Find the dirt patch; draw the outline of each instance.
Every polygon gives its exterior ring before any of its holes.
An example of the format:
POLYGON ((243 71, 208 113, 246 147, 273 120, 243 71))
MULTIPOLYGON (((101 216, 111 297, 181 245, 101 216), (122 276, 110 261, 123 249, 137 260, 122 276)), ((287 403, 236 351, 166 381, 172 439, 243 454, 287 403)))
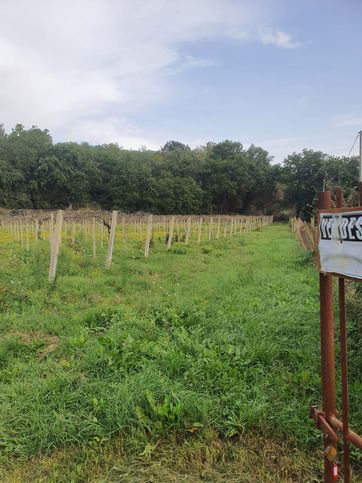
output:
POLYGON ((40 358, 49 353, 57 349, 59 345, 60 341, 60 337, 43 333, 44 332, 24 332, 20 331, 7 334, 19 338, 23 343, 28 345, 33 344, 39 344, 38 357, 40 358))

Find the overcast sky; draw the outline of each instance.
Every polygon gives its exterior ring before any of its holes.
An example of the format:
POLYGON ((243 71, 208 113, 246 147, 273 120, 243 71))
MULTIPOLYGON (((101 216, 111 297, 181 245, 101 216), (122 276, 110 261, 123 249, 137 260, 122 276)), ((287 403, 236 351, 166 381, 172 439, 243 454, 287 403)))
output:
POLYGON ((246 147, 251 143, 261 145, 280 161, 289 153, 307 147, 335 154, 347 154, 358 130, 362 129, 362 0, 55 0, 0 0, 0 119, 8 131, 17 123, 49 129, 55 141, 86 141, 92 143, 117 142, 126 148, 158 148, 168 140, 175 139, 193 146, 228 138, 242 142, 246 147))

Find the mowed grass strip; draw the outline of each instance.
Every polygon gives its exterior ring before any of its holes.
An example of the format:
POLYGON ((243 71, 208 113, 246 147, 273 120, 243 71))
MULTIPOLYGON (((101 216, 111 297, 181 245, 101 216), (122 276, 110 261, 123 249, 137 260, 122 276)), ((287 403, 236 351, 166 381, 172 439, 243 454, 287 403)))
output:
POLYGON ((155 244, 148 259, 143 258, 142 245, 136 241, 116 244, 112 268, 106 273, 102 251, 94 261, 90 244, 79 243, 76 250, 67 243, 62 244, 57 282, 52 288, 47 285, 48 248, 44 243, 27 253, 13 243, 0 244, 0 383, 0 446, 4 464, 19 458, 49 457, 59 451, 107 445, 121 436, 127 455, 145 454, 165 440, 176 437, 181 440, 209 441, 211 433, 214 439, 233 441, 251 432, 270 435, 277 440, 286 439, 291 446, 306 452, 320 444, 320 436, 308 418, 309 405, 320 401, 319 350, 319 315, 317 273, 285 225, 276 224, 263 230, 193 246, 176 243, 168 253, 161 242, 155 244))

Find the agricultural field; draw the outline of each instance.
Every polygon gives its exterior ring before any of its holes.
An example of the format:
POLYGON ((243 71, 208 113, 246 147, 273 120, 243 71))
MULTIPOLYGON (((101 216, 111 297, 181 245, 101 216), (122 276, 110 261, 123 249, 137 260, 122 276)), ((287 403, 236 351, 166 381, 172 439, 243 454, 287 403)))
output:
MULTIPOLYGON (((240 223, 231 230, 230 219, 224 232, 222 223, 217 237, 217 218, 210 234, 210 219, 198 241, 198 221, 194 222, 189 243, 185 243, 187 219, 179 227, 180 232, 167 247, 169 228, 160 220, 151 239, 149 256, 145 256, 147 225, 125 224, 125 237, 120 224, 116 234, 112 262, 105 270, 108 232, 98 225, 95 230, 96 248, 94 253, 93 224, 78 229, 73 238, 70 224, 61 241, 55 282, 49 284, 50 243, 45 229, 35 241, 34 231, 28 225, 29 246, 14 224, 0 227, 0 419, 1 481, 111 482, 116 481, 319 481, 322 477, 321 435, 308 417, 310 405, 321 401, 318 276, 312 257, 300 247, 294 234, 286 224, 255 224, 248 229, 240 223)), ((357 397, 361 390, 361 355, 357 343, 359 307, 351 304, 350 379, 351 424, 360 433, 362 425, 361 404, 357 397)), ((355 481, 361 478, 358 453, 352 454, 355 481)))

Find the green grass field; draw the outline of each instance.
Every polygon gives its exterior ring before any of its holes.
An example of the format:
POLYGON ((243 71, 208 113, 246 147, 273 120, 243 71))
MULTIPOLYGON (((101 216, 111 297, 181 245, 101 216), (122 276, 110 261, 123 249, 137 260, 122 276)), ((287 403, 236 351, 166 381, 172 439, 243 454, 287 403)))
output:
MULTIPOLYGON (((67 243, 62 244, 56 285, 49 288, 47 281, 49 249, 45 242, 27 253, 3 234, 0 246, 0 414, 1 481, 285 481, 319 481, 322 467, 321 436, 307 417, 311 403, 321 404, 319 366, 319 309, 317 273, 310 259, 300 248, 286 225, 275 224, 263 230, 192 246, 176 243, 168 253, 160 243, 153 247, 149 259, 143 257, 142 245, 136 241, 117 244, 111 271, 104 271, 104 258, 92 260, 90 246, 78 242, 76 249, 67 243)), ((362 416, 358 399, 361 389, 361 356, 356 348, 351 366, 351 418, 355 428, 361 431, 362 416)))

